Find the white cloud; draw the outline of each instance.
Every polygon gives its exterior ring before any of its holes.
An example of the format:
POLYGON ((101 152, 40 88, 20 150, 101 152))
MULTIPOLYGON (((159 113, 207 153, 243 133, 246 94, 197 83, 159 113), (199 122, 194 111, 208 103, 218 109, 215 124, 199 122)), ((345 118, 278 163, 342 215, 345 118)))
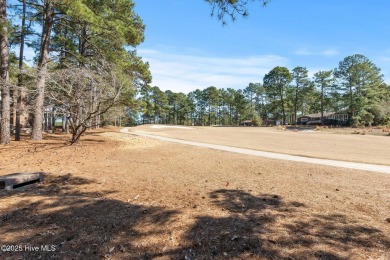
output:
POLYGON ((157 86, 164 90, 171 90, 175 92, 182 92, 187 93, 198 88, 203 89, 213 85, 219 88, 244 88, 249 82, 262 82, 264 75, 276 66, 286 66, 288 60, 283 57, 275 55, 248 56, 246 57, 211 57, 199 52, 192 52, 184 53, 175 52, 171 49, 167 51, 163 50, 147 49, 139 49, 138 53, 144 60, 149 62, 153 78, 152 84, 157 86))
POLYGON ((310 51, 302 49, 299 49, 295 51, 294 52, 295 55, 300 55, 305 56, 314 55, 314 53, 310 51))
POLYGON ((333 49, 327 49, 320 51, 313 51, 305 49, 299 49, 294 52, 295 55, 306 56, 334 56, 339 54, 339 52, 337 50, 333 49))
POLYGON ((339 54, 340 53, 336 50, 332 49, 328 49, 326 50, 325 50, 321 52, 320 51, 320 55, 325 56, 334 56, 339 54))
POLYGON ((378 60, 382 62, 390 62, 390 56, 380 56, 378 60))

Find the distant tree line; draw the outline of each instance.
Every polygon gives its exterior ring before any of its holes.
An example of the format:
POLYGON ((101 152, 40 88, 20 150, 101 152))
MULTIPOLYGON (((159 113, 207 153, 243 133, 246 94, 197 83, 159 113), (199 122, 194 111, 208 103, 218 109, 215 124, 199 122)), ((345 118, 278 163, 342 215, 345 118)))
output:
POLYGON ((211 86, 202 90, 197 89, 187 94, 161 90, 156 86, 152 87, 147 85, 140 90, 140 99, 142 106, 142 122, 147 123, 180 124, 185 125, 238 125, 245 121, 251 120, 254 125, 267 124, 279 121, 284 124, 296 124, 299 116, 314 113, 321 113, 322 115, 326 112, 347 113, 350 119, 348 123, 352 125, 386 125, 390 123, 390 87, 383 80, 383 76, 377 66, 363 55, 357 54, 343 59, 334 70, 316 72, 313 77, 309 77, 309 73, 306 67, 296 67, 290 70, 284 67, 276 67, 264 76, 262 83, 250 83, 244 89, 220 88, 211 86))

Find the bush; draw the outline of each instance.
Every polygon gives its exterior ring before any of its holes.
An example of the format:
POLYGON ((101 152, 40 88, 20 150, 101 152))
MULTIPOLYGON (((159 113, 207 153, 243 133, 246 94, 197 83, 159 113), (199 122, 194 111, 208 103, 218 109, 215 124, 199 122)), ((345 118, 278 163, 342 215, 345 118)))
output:
POLYGON ((351 122, 350 122, 352 127, 357 127, 361 126, 361 121, 360 123, 361 119, 360 116, 356 115, 358 116, 354 116, 351 118, 351 122))
POLYGON ((364 110, 358 113, 360 114, 357 115, 352 117, 351 123, 352 127, 364 126, 367 125, 371 127, 371 126, 374 121, 375 116, 371 113, 367 111, 364 110))
POLYGON ((256 118, 252 120, 252 125, 255 126, 261 126, 262 124, 262 120, 260 118, 256 118))
POLYGON ((372 124, 374 120, 374 115, 372 113, 365 111, 364 111, 363 115, 361 117, 362 122, 361 123, 365 125, 367 125, 371 127, 372 124))

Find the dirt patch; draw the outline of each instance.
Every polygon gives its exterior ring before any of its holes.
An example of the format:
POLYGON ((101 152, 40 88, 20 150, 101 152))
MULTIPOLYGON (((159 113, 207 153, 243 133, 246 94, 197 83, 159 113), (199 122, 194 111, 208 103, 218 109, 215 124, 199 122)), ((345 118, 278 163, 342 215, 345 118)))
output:
POLYGON ((387 220, 390 216, 390 179, 388 175, 267 159, 157 141, 141 137, 117 133, 117 129, 89 132, 78 145, 69 146, 64 135, 49 135, 41 142, 24 141, 7 146, 0 146, 0 174, 42 171, 48 173, 45 182, 25 191, 0 192, 0 245, 23 245, 23 252, 0 252, 0 258, 51 259, 365 259, 387 259, 390 255, 390 227, 387 220), (55 246, 52 252, 32 252, 24 249, 44 245, 55 246))
MULTIPOLYGON (((320 165, 348 168, 348 169, 352 169, 377 172, 386 173, 390 174, 390 166, 373 164, 367 164, 326 159, 314 158, 277 153, 261 151, 250 149, 234 147, 230 146, 191 141, 157 135, 152 134, 143 132, 135 131, 134 134, 137 135, 167 142, 178 143, 193 146, 214 149, 218 150, 249 155, 279 160, 285 160, 297 162, 302 162, 320 165)), ((123 133, 128 133, 129 128, 125 128, 119 131, 123 133)))
POLYGON ((380 129, 376 129, 376 133, 367 135, 351 134, 357 130, 347 129, 325 129, 318 131, 293 131, 278 129, 275 127, 194 127, 195 129, 191 131, 171 128, 169 130, 165 128, 155 129, 149 125, 132 128, 130 131, 135 131, 152 132, 153 134, 186 140, 237 147, 302 156, 327 159, 374 164, 390 165, 390 136, 384 135, 379 135, 380 129))

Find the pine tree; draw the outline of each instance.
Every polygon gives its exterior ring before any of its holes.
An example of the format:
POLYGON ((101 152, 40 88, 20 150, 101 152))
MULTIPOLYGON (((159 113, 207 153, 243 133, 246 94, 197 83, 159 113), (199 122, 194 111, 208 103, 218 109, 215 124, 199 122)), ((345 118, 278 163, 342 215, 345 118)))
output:
POLYGON ((0 0, 0 60, 1 64, 0 65, 1 103, 1 112, 0 135, 0 144, 10 144, 10 95, 9 72, 9 63, 8 34, 8 30, 6 0, 0 0))
POLYGON ((333 84, 333 75, 332 71, 320 71, 314 74, 314 80, 315 84, 319 87, 320 91, 320 103, 321 121, 322 126, 324 123, 324 112, 327 98, 326 94, 326 90, 332 86, 333 84))
POLYGON ((275 105, 274 117, 275 115, 278 117, 276 109, 280 109, 281 113, 281 117, 283 125, 287 124, 286 123, 286 100, 287 90, 290 85, 289 85, 292 80, 292 76, 288 69, 284 67, 278 67, 273 68, 268 74, 265 75, 264 80, 264 86, 266 90, 268 96, 275 105))

